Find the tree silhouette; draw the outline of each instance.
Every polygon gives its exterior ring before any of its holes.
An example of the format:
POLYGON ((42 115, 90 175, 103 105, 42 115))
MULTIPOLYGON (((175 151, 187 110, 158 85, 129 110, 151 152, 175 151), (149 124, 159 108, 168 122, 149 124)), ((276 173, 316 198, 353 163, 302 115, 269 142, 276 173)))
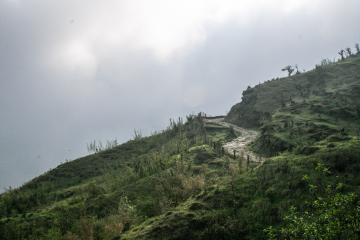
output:
POLYGON ((349 48, 346 48, 346 49, 348 56, 352 56, 352 52, 351 48, 347 47, 349 48))
POLYGON ((355 47, 358 55, 359 53, 360 55, 360 47, 358 42, 356 45, 355 43, 355 47))
POLYGON ((341 49, 338 53, 341 57, 341 60, 345 60, 344 59, 345 50, 341 49))
POLYGON ((287 71, 288 72, 288 76, 290 77, 294 70, 294 68, 290 65, 287 66, 282 69, 282 71, 287 71))

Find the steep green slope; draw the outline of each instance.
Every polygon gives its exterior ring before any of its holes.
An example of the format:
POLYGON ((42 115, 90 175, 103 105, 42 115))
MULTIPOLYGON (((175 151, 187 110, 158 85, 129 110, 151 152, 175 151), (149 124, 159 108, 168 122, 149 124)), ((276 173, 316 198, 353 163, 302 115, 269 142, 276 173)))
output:
POLYGON ((360 76, 360 56, 356 55, 336 63, 328 63, 317 66, 314 70, 287 78, 272 80, 248 89, 243 92, 242 102, 234 105, 225 120, 246 127, 261 128, 261 136, 254 145, 254 149, 266 155, 273 155, 285 150, 291 150, 296 148, 300 151, 307 146, 331 136, 337 137, 347 135, 360 135, 360 129, 360 76))
POLYGON ((360 56, 353 56, 336 63, 324 64, 309 72, 267 82, 244 91, 242 102, 234 106, 226 117, 227 121, 243 127, 258 129, 260 135, 250 146, 254 151, 269 157, 264 163, 256 167, 248 164, 244 167, 244 157, 227 155, 221 145, 237 137, 233 129, 220 124, 205 122, 201 115, 188 117, 187 122, 172 122, 167 130, 149 137, 133 140, 114 148, 63 164, 31 181, 20 188, 6 192, 0 196, 0 239, 7 239, 170 239, 352 239, 360 239, 360 175, 360 140, 359 136, 360 118, 360 56))
POLYGON ((325 63, 317 66, 314 70, 301 74, 297 74, 290 77, 272 80, 248 89, 243 92, 242 102, 233 106, 227 117, 227 121, 235 123, 240 126, 249 127, 259 127, 264 121, 268 121, 274 113, 288 106, 302 104, 306 105, 312 113, 328 114, 331 117, 338 120, 347 120, 351 122, 359 117, 360 112, 360 99, 358 99, 360 88, 360 74, 359 70, 360 60, 360 56, 354 56, 336 63, 325 63))

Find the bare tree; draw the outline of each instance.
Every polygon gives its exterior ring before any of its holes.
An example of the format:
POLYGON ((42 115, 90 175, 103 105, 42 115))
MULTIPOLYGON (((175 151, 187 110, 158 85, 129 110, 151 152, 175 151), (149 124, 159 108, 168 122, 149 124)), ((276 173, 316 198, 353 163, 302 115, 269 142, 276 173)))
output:
POLYGON ((356 45, 355 43, 355 47, 358 55, 359 53, 360 55, 360 47, 358 42, 356 45))
POLYGON ((341 60, 344 60, 345 59, 344 54, 345 54, 345 50, 342 49, 337 53, 341 56, 341 60))
POLYGON ((282 69, 282 71, 287 71, 288 72, 288 76, 290 77, 294 70, 294 68, 290 65, 287 66, 282 69))
POLYGON ((300 72, 298 68, 298 67, 297 63, 295 66, 296 72, 295 74, 300 74, 300 72))
POLYGON ((352 52, 351 48, 347 47, 349 48, 346 48, 346 49, 348 56, 352 56, 352 52))

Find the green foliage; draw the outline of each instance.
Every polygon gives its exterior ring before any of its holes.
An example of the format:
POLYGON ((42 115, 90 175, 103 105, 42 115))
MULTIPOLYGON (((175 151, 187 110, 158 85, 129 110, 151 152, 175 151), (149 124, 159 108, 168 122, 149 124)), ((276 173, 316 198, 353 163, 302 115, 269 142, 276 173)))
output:
MULTIPOLYGON (((359 238, 360 234, 360 199, 358 194, 354 193, 341 193, 344 187, 344 183, 338 183, 335 187, 330 185, 325 187, 312 183, 308 175, 303 176, 304 181, 308 182, 309 190, 317 195, 316 199, 306 206, 305 209, 299 210, 292 206, 284 219, 282 226, 277 229, 271 226, 265 230, 269 239, 309 239, 320 240, 345 239, 354 240, 359 238)), ((320 175, 323 174, 327 175, 331 173, 328 168, 322 164, 318 164, 316 168, 320 175)))
POLYGON ((268 229, 268 233, 269 239, 317 239, 321 240, 344 239, 354 240, 358 239, 360 232, 360 213, 359 198, 354 193, 346 194, 331 195, 325 199, 321 198, 313 202, 309 211, 299 212, 295 208, 291 208, 288 214, 285 218, 285 227, 281 228, 280 233, 276 234, 272 228, 268 229))

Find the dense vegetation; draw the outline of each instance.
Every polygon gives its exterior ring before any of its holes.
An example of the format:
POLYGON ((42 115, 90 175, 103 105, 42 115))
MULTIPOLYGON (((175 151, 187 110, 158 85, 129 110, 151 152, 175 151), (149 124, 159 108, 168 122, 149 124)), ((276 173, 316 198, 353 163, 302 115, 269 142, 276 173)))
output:
POLYGON ((234 130, 214 123, 206 123, 201 115, 188 117, 185 123, 181 120, 171 122, 167 130, 151 136, 132 140, 124 144, 63 164, 31 181, 18 189, 10 190, 0 196, 0 239, 215 239, 360 239, 360 137, 360 55, 355 55, 335 63, 325 62, 308 72, 266 82, 244 91, 242 102, 232 108, 226 120, 241 126, 258 129, 260 134, 251 147, 257 153, 269 157, 264 163, 256 167, 243 167, 241 159, 226 155, 221 146, 236 137, 234 130))

